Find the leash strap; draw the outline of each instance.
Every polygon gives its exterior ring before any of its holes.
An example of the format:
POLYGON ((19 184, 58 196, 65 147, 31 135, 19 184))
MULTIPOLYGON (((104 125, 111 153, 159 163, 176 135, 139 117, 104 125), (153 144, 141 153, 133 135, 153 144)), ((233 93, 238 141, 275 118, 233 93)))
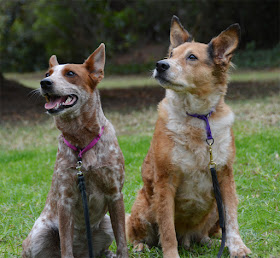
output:
POLYGON ((226 236, 226 232, 224 216, 224 212, 222 198, 220 190, 219 184, 215 167, 211 167, 213 168, 210 168, 212 178, 214 193, 217 204, 219 217, 219 224, 222 230, 222 240, 221 244, 217 257, 219 258, 221 257, 225 246, 226 236))
POLYGON ((220 248, 217 257, 220 258, 222 255, 225 246, 226 238, 226 231, 224 213, 222 198, 219 184, 216 171, 216 163, 213 161, 212 146, 214 143, 214 139, 212 136, 211 130, 208 118, 210 117, 213 112, 212 110, 209 114, 205 115, 194 114, 190 114, 186 112, 187 115, 198 118, 205 121, 206 125, 206 129, 207 137, 206 141, 209 147, 210 160, 209 165, 209 169, 211 173, 213 186, 214 194, 216 201, 218 210, 219 218, 219 224, 222 230, 222 240, 220 248))
POLYGON ((95 257, 93 256, 92 237, 91 228, 90 223, 88 206, 87 201, 86 191, 84 178, 83 173, 82 175, 78 175, 78 184, 82 197, 83 206, 85 222, 86 226, 87 237, 88 247, 89 257, 91 258, 95 257))
POLYGON ((88 206, 86 192, 85 182, 83 172, 81 171, 82 165, 82 158, 78 157, 77 165, 76 169, 77 169, 78 182, 78 186, 80 190, 82 197, 83 208, 84 214, 85 223, 86 227, 87 237, 88 247, 89 257, 91 258, 95 257, 93 255, 92 238, 90 222, 90 219, 88 206))

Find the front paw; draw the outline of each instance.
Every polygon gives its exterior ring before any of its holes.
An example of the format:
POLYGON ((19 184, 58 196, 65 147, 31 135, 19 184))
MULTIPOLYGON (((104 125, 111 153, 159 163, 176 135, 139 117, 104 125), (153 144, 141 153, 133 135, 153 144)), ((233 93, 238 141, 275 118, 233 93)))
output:
POLYGON ((129 258, 128 251, 128 250, 129 249, 125 248, 121 250, 117 250, 117 258, 129 258))
POLYGON ((230 253, 230 257, 234 258, 239 257, 237 258, 241 257, 245 257, 250 254, 251 254, 251 250, 245 246, 245 244, 241 241, 240 243, 238 240, 238 243, 234 243, 230 245, 232 246, 228 246, 230 253))
POLYGON ((148 249, 149 251, 149 249, 148 245, 147 245, 143 243, 137 243, 139 244, 135 244, 133 248, 133 252, 144 252, 146 248, 147 251, 148 249))
POLYGON ((103 253, 103 255, 107 258, 116 258, 117 256, 117 255, 113 253, 113 252, 109 250, 105 250, 103 253))
POLYGON ((170 250, 172 249, 165 251, 164 252, 163 257, 166 258, 180 258, 180 256, 179 256, 177 248, 176 249, 172 250, 174 249, 170 250))

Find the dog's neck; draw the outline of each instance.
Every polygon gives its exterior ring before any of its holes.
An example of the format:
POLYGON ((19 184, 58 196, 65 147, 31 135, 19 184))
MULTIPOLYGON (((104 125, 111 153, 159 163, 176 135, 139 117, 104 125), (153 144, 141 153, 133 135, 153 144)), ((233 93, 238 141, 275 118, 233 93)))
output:
POLYGON ((215 110, 218 104, 223 102, 225 97, 221 94, 214 93, 207 96, 203 96, 203 97, 188 93, 175 92, 175 91, 167 89, 166 92, 166 98, 168 99, 169 105, 170 105, 179 112, 185 115, 187 111, 190 114, 198 114, 205 115, 215 110))
POLYGON ((85 105, 81 107, 80 114, 74 117, 69 116, 55 117, 55 122, 57 127, 62 133, 65 138, 72 144, 81 148, 83 148, 89 144, 100 132, 101 128, 105 125, 107 120, 105 116, 101 107, 100 97, 98 92, 96 89, 92 94, 92 96, 85 105))

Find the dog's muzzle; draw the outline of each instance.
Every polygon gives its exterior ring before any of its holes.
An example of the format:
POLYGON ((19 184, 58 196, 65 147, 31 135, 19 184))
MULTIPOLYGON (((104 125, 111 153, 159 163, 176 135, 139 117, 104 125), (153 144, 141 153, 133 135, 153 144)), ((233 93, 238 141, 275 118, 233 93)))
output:
POLYGON ((53 81, 48 78, 45 78, 40 82, 41 86, 41 91, 46 100, 45 108, 49 114, 57 114, 66 109, 73 107, 77 102, 78 98, 76 95, 72 94, 61 96, 63 95, 58 95, 54 93, 53 81))

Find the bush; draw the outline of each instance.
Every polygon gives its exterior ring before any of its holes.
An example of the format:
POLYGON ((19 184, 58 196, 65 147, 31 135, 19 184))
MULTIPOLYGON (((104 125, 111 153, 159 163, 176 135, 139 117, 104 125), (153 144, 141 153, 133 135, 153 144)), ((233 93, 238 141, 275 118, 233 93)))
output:
POLYGON ((280 67, 280 43, 276 46, 274 48, 268 49, 255 49, 254 44, 255 43, 252 43, 247 46, 245 50, 239 50, 236 54, 233 61, 239 68, 250 68, 257 69, 255 68, 263 69, 276 67, 280 67))

